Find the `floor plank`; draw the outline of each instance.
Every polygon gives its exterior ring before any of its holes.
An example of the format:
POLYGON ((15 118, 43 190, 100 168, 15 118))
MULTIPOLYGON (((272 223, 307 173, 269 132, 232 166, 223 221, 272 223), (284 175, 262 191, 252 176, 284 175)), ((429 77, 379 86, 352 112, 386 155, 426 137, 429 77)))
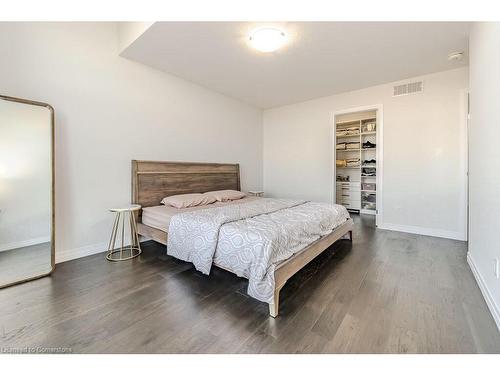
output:
POLYGON ((164 246, 151 242, 143 243, 143 255, 130 261, 113 263, 106 261, 102 253, 57 265, 53 276, 0 290, 0 348, 43 347, 63 347, 77 353, 500 353, 500 336, 466 261, 466 244, 462 242, 375 229, 373 218, 354 215, 354 242, 341 240, 313 261, 286 284, 281 293, 280 315, 277 319, 269 318, 267 305, 246 296, 247 281, 223 270, 214 269, 209 277, 201 274, 189 264, 166 256, 164 246))

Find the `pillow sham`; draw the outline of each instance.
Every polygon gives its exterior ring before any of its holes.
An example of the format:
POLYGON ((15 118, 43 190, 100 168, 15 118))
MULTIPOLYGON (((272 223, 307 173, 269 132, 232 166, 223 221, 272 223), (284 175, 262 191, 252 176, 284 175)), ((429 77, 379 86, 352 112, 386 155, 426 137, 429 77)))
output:
POLYGON ((162 204, 174 207, 179 209, 184 208, 207 205, 215 202, 218 200, 214 196, 198 193, 194 193, 190 194, 185 194, 175 195, 163 198, 161 202, 162 204))
POLYGON ((218 201, 222 202, 236 200, 241 199, 246 196, 246 194, 240 191, 232 190, 221 190, 217 191, 212 191, 204 193, 204 195, 211 196, 215 198, 218 201))

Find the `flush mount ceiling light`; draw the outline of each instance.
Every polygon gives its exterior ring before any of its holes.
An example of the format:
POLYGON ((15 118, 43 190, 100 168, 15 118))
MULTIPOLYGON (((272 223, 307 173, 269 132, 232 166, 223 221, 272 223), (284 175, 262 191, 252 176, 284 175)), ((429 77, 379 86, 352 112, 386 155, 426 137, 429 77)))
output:
POLYGON ((284 45, 287 39, 286 35, 283 31, 276 28, 270 27, 263 27, 252 31, 249 37, 249 42, 252 47, 259 51, 264 52, 271 52, 275 51, 284 45))

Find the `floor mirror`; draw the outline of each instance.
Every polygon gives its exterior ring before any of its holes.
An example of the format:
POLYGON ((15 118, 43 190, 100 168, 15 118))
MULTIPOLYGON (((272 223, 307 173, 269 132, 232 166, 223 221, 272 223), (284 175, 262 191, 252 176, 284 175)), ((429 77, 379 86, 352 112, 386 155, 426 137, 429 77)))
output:
POLYGON ((35 279, 48 275, 53 271, 55 263, 54 196, 54 109, 45 103, 0 95, 0 288, 35 279))

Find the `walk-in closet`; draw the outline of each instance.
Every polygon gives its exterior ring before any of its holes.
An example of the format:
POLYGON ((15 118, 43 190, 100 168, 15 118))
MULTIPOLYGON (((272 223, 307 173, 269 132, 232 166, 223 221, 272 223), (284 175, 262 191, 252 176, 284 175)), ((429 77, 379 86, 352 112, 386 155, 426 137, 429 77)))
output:
POLYGON ((336 182, 335 195, 336 203, 343 205, 350 211, 355 213, 375 215, 377 211, 377 170, 378 166, 377 153, 377 133, 378 129, 377 110, 369 110, 371 111, 354 112, 335 115, 335 134, 334 138, 335 156, 335 178, 336 182))

